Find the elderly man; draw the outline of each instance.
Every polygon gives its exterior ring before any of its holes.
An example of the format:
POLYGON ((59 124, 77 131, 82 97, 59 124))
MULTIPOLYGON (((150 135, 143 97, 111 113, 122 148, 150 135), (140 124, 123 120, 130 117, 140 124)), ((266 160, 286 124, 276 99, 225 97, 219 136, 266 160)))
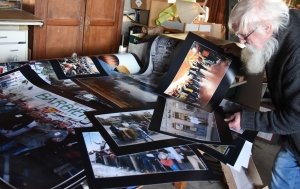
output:
POLYGON ((239 37, 241 43, 247 45, 242 50, 232 43, 223 47, 225 53, 231 53, 237 56, 240 56, 246 70, 250 73, 255 74, 263 71, 265 67, 268 79, 268 86, 270 91, 272 102, 276 110, 268 112, 254 112, 245 110, 238 112, 226 119, 230 127, 239 130, 239 129, 260 131, 279 134, 283 136, 284 143, 274 162, 272 173, 271 189, 278 188, 300 188, 300 124, 300 89, 299 85, 300 81, 300 10, 290 10, 282 0, 242 0, 234 7, 229 18, 229 26, 234 33, 239 37))

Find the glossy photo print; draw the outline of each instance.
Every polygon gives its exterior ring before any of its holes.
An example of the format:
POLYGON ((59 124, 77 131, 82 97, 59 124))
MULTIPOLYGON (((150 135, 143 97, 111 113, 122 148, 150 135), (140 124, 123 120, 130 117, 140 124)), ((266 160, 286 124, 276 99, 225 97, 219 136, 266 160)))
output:
POLYGON ((231 136, 229 127, 223 119, 225 118, 220 108, 216 109, 212 114, 201 109, 191 105, 169 98, 159 97, 158 102, 162 106, 159 106, 155 109, 152 121, 149 129, 154 131, 159 132, 173 136, 179 138, 181 138, 197 142, 212 144, 224 144, 231 145, 233 144, 233 140, 231 136))
POLYGON ((85 75, 100 74, 94 63, 91 59, 90 57, 84 56, 82 57, 75 57, 60 59, 58 59, 58 61, 62 70, 67 77, 71 77, 79 75, 85 75))
POLYGON ((143 151, 156 149, 166 147, 172 145, 180 145, 189 144, 192 142, 184 140, 180 140, 175 137, 152 131, 148 129, 150 124, 152 120, 154 108, 149 106, 148 108, 146 107, 138 109, 137 108, 131 109, 122 109, 122 111, 105 110, 99 111, 86 112, 87 117, 90 119, 94 127, 99 131, 116 155, 122 155, 130 153, 135 153, 143 151))
POLYGON ((141 69, 141 65, 140 60, 133 54, 129 53, 125 53, 123 54, 107 54, 96 56, 101 66, 108 75, 113 75, 114 73, 115 72, 125 74, 134 74, 139 73, 139 72, 141 69))
POLYGON ((110 188, 131 186, 135 185, 163 183, 168 182, 200 180, 215 180, 214 176, 205 162, 197 150, 193 147, 185 145, 168 147, 149 151, 145 151, 138 153, 121 156, 116 156, 99 132, 86 128, 78 128, 76 131, 84 156, 86 171, 88 183, 90 188, 110 188))
POLYGON ((211 113, 217 106, 225 95, 234 79, 234 75, 232 69, 235 65, 231 66, 233 59, 227 55, 221 53, 221 48, 216 46, 200 37, 194 34, 189 33, 167 75, 161 85, 158 87, 157 92, 166 96, 175 98, 186 103, 192 104, 211 113))
POLYGON ((150 104, 154 104, 156 102, 157 96, 156 94, 152 92, 152 89, 144 86, 129 78, 125 76, 118 76, 101 77, 91 78, 86 78, 74 79, 73 81, 77 84, 83 89, 87 91, 91 94, 95 96, 100 100, 112 107, 118 109, 123 108, 138 107, 142 107, 150 104))
MULTIPOLYGON (((0 169, 6 173, 0 175, 4 181, 17 188, 55 188, 59 185, 66 186, 66 180, 76 182, 76 175, 81 175, 83 172, 83 166, 77 140, 74 130, 75 127, 92 127, 91 123, 84 113, 93 109, 45 90, 35 84, 39 80, 29 80, 26 74, 30 74, 31 79, 35 73, 28 65, 4 74, 0 75, 0 87, 1 87, 0 100, 0 169)), ((36 75, 35 79, 43 80, 36 75)), ((41 82, 45 85, 49 84, 41 82)))
POLYGON ((54 73, 53 69, 52 68, 51 63, 47 60, 42 60, 38 61, 33 60, 29 61, 25 61, 13 62, 8 62, 6 63, 7 69, 7 71, 11 71, 11 70, 19 68, 23 66, 29 65, 32 69, 33 70, 46 82, 50 84, 51 81, 50 80, 51 76, 49 75, 53 72, 54 73))
POLYGON ((93 77, 106 76, 108 75, 102 68, 99 64, 96 58, 87 56, 77 56, 75 57, 69 57, 58 59, 50 59, 48 60, 51 64, 55 73, 56 74, 58 79, 62 80, 69 79, 78 78, 93 77))
POLYGON ((148 143, 153 141, 164 140, 174 137, 172 137, 158 133, 148 130, 152 117, 154 109, 150 109, 148 110, 134 111, 128 112, 124 112, 107 114, 95 115, 96 118, 106 130, 116 143, 118 146, 122 146, 133 145, 143 143, 148 143))
POLYGON ((223 78, 225 73, 230 65, 231 61, 230 59, 217 53, 203 45, 195 41, 194 42, 189 51, 176 75, 174 79, 167 89, 164 92, 164 93, 176 98, 178 98, 197 105, 204 107, 209 101, 223 78))

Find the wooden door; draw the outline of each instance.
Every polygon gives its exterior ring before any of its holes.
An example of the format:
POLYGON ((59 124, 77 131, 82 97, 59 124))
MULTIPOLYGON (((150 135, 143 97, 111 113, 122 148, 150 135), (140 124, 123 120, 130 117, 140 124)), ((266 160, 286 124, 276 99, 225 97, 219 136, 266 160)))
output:
POLYGON ((40 18, 44 19, 44 27, 34 26, 33 49, 33 59, 47 59, 67 57, 71 56, 75 51, 78 55, 82 55, 82 49, 83 29, 85 9, 85 0, 36 0, 35 5, 35 15, 40 18))
POLYGON ((101 54, 114 53, 118 52, 118 48, 120 44, 123 18, 124 0, 87 0, 86 13, 85 19, 83 47, 83 55, 96 55, 101 54))

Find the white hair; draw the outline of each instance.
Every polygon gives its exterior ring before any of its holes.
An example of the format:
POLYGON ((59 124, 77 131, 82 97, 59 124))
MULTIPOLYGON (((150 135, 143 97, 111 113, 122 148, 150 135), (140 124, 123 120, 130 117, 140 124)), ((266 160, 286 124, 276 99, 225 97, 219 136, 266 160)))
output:
POLYGON ((289 9, 287 5, 281 0, 240 0, 232 10, 229 19, 228 25, 230 29, 235 29, 235 31, 246 34, 258 27, 257 32, 261 32, 261 33, 265 31, 262 26, 265 24, 270 24, 272 28, 274 34, 278 33, 279 29, 284 28, 288 25, 289 21, 289 9))

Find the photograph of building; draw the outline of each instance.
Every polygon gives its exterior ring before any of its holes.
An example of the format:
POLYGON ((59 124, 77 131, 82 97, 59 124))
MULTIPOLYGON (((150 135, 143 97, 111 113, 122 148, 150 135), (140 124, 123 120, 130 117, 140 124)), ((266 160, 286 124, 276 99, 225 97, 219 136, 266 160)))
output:
POLYGON ((166 132, 173 134, 179 135, 190 138, 202 140, 207 141, 212 141, 219 142, 220 140, 214 115, 213 113, 209 113, 203 110, 197 108, 193 106, 171 99, 167 99, 166 101, 164 113, 160 130, 166 132))

